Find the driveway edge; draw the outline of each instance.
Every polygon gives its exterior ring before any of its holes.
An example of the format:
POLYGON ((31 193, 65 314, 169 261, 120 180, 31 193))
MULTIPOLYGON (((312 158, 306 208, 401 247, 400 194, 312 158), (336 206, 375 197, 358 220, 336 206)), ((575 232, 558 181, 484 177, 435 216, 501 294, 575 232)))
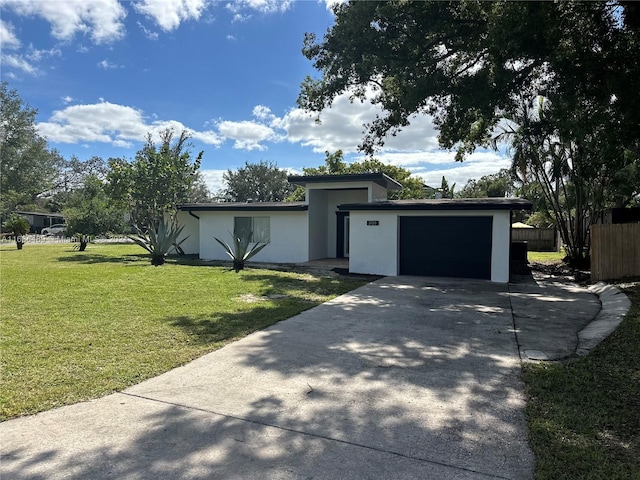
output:
POLYGON ((630 309, 631 302, 626 295, 617 288, 604 282, 600 282, 588 287, 589 291, 598 296, 601 303, 601 310, 595 318, 588 325, 578 332, 578 345, 575 353, 580 356, 588 355, 591 351, 594 348, 612 333, 616 329, 630 309))

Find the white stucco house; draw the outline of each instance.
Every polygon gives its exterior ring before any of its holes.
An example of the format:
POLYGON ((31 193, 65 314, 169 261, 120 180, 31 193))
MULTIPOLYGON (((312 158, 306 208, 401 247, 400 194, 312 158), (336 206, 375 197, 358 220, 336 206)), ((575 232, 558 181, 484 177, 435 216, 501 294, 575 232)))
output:
POLYGON ((269 245, 251 260, 258 262, 298 263, 327 258, 348 258, 349 272, 390 276, 405 275, 443 276, 488 279, 495 282, 508 282, 510 273, 511 217, 512 210, 531 209, 531 203, 522 199, 508 198, 416 200, 387 200, 387 191, 402 188, 396 181, 381 173, 366 174, 306 176, 290 176, 289 181, 306 189, 304 202, 183 204, 179 206, 178 219, 185 228, 183 233, 190 236, 181 246, 187 254, 196 254, 203 260, 227 260, 228 256, 213 237, 230 240, 230 232, 241 229, 253 231, 253 241, 266 241, 269 245))

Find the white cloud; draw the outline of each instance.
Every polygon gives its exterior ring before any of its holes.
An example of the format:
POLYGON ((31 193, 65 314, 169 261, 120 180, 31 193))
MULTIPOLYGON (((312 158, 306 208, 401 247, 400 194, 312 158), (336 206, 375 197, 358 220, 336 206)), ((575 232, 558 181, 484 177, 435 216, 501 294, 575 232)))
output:
POLYGON ((292 0, 236 0, 231 2, 227 3, 226 8, 236 14, 246 10, 252 10, 264 14, 268 14, 288 11, 292 4, 292 0))
POLYGON ((185 129, 189 131, 193 138, 209 145, 218 146, 224 141, 215 131, 197 131, 186 128, 181 122, 155 120, 150 123, 146 121, 143 112, 131 107, 101 101, 100 103, 85 105, 74 105, 54 112, 48 121, 37 124, 39 133, 54 142, 76 144, 87 142, 97 142, 106 143, 116 146, 130 148, 134 142, 144 142, 148 131, 157 138, 158 133, 166 128, 173 128, 177 133, 185 129))
POLYGON ((225 184, 223 180, 223 174, 228 170, 206 169, 200 170, 200 174, 201 174, 207 186, 211 193, 215 193, 224 188, 225 188, 225 184))
POLYGON ((13 31, 13 26, 10 22, 5 22, 0 19, 0 44, 3 49, 15 49, 20 47, 21 43, 19 39, 15 35, 13 31))
POLYGON ((58 57, 62 55, 61 49, 54 48, 47 50, 42 50, 36 49, 30 44, 29 50, 26 56, 30 60, 35 62, 39 62, 47 58, 58 56, 58 57))
POLYGON ((416 175, 422 177, 425 182, 430 186, 439 187, 443 176, 445 176, 449 184, 456 183, 456 190, 461 189, 469 179, 478 179, 486 175, 497 173, 501 169, 511 167, 511 159, 502 156, 498 153, 490 152, 477 152, 470 155, 468 159, 461 163, 453 160, 455 154, 451 152, 451 167, 434 170, 426 170, 420 167, 414 168, 408 168, 416 175))
POLYGON ((232 121, 222 121, 217 124, 218 130, 225 138, 229 138, 235 141, 233 148, 238 149, 242 149, 250 151, 255 150, 263 151, 268 148, 261 142, 270 141, 278 141, 279 138, 276 132, 270 127, 254 121, 242 121, 238 122, 232 121))
POLYGON ((105 59, 97 63, 97 66, 105 70, 115 69, 122 68, 122 66, 113 63, 108 61, 109 60, 105 59))
POLYGON ((36 67, 31 63, 19 55, 9 54, 3 54, 1 58, 1 62, 3 66, 13 68, 24 72, 31 75, 37 75, 38 71, 36 67))
POLYGON ((194 20, 198 20, 206 7, 206 0, 143 0, 134 4, 134 8, 138 11, 153 19, 161 29, 168 32, 177 29, 183 21, 194 20))
POLYGON ((154 40, 152 41, 158 40, 159 36, 158 32, 154 32, 146 28, 141 22, 137 22, 137 24, 142 31, 148 40, 154 40))
POLYGON ((62 101, 66 104, 68 104, 74 101, 74 98, 69 96, 64 96, 66 97, 62 97, 62 101))
POLYGON ((95 44, 109 43, 121 39, 125 33, 123 21, 126 16, 126 9, 116 0, 63 1, 21 0, 19 1, 6 2, 2 5, 10 8, 19 15, 36 16, 42 17, 51 24, 51 33, 55 38, 66 41, 71 40, 77 33, 88 34, 95 44))
MULTIPOLYGON (((287 131, 289 141, 312 147, 315 152, 334 151, 340 149, 345 153, 355 153, 364 136, 364 125, 373 121, 382 111, 379 107, 367 101, 363 102, 357 99, 351 103, 348 92, 337 97, 331 106, 319 114, 320 123, 316 121, 317 115, 308 113, 300 109, 294 109, 287 113, 281 121, 280 126, 287 131)), ((385 142, 384 151, 415 151, 430 150, 438 148, 437 133, 430 118, 425 115, 411 117, 411 124, 395 136, 387 138, 385 142)))

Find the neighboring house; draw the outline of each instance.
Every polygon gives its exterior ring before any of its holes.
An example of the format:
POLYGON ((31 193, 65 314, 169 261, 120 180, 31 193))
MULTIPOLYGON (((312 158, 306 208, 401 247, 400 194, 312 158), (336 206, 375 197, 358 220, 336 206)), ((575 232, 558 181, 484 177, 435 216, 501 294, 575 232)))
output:
POLYGON ((230 241, 230 231, 247 229, 253 232, 253 240, 270 243, 253 260, 263 262, 298 263, 327 258, 349 258, 349 272, 363 274, 444 276, 489 279, 496 282, 508 282, 510 270, 511 214, 512 210, 531 209, 531 203, 521 199, 490 198, 484 199, 387 200, 387 191, 402 188, 398 182, 381 173, 289 177, 290 182, 306 189, 305 202, 184 204, 179 206, 178 220, 185 226, 184 235, 191 235, 181 246, 186 253, 197 254, 204 260, 223 260, 228 258, 214 237, 230 241))
POLYGON ((28 221, 31 226, 31 231, 35 233, 40 233, 43 227, 49 227, 54 224, 60 224, 64 223, 64 218, 62 214, 58 213, 29 212, 23 211, 16 211, 16 213, 24 217, 28 221))

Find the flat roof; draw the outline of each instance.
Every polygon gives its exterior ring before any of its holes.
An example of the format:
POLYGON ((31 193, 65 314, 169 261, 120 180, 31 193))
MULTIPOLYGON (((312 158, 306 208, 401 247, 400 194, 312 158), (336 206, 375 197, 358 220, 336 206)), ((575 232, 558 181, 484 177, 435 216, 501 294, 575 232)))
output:
POLYGON ((402 185, 400 183, 383 173, 368 173, 366 174, 350 174, 328 175, 296 176, 289 176, 288 181, 295 185, 305 186, 310 183, 331 183, 365 181, 370 181, 382 186, 390 190, 398 190, 402 189, 402 185))
POLYGON ((15 213, 22 215, 34 215, 50 217, 55 217, 64 218, 63 214, 59 212, 39 212, 19 211, 15 211, 15 213))
POLYGON ((184 204, 178 205, 178 209, 182 211, 304 211, 308 210, 308 205, 304 202, 222 202, 218 203, 200 203, 184 204))
POLYGON ((458 199, 434 199, 412 200, 391 200, 368 203, 361 203, 343 204, 338 206, 339 210, 347 211, 354 210, 532 210, 532 203, 527 200, 519 198, 460 198, 458 199))

